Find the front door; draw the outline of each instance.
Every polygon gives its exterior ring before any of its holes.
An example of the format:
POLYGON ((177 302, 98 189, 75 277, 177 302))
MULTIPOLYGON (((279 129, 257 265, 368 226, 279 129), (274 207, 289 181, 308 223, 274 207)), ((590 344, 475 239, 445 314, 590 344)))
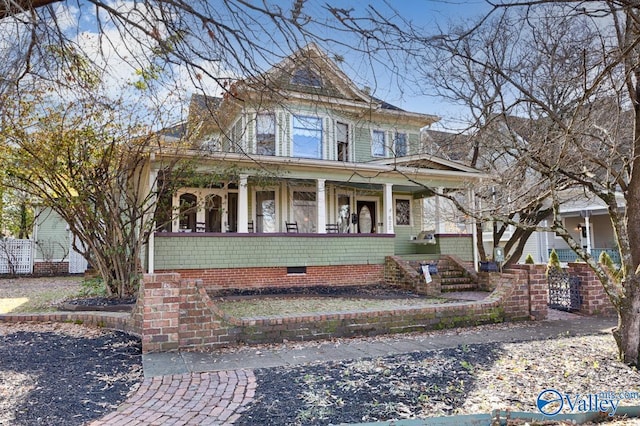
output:
POLYGON ((375 233, 376 225, 376 203, 373 201, 357 201, 357 217, 358 221, 357 226, 357 233, 375 233))

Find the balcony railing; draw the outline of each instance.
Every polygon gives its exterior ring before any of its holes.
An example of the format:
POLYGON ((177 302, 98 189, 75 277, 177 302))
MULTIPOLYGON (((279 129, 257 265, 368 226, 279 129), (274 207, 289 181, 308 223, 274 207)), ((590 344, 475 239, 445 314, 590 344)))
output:
MULTIPOLYGON (((591 255, 597 260, 602 252, 606 252, 611 258, 614 264, 620 265, 621 261, 619 251, 615 249, 591 248, 591 255)), ((560 262, 575 262, 578 258, 577 254, 573 250, 569 249, 555 249, 558 256, 560 262)), ((551 253, 552 249, 549 249, 549 254, 551 253)))

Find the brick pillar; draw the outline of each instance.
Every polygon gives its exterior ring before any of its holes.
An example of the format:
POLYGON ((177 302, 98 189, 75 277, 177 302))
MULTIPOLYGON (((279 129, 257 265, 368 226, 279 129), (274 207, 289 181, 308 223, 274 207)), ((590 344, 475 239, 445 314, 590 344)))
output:
POLYGON ((143 353, 175 350, 179 349, 180 294, 180 275, 173 273, 148 274, 143 277, 140 294, 143 298, 142 309, 142 323, 141 332, 143 353))
POLYGON ((515 286, 512 296, 508 300, 507 304, 513 312, 528 317, 533 320, 543 320, 547 318, 548 314, 548 283, 545 273, 546 269, 546 265, 512 265, 507 272, 512 275, 515 286))
POLYGON ((195 350, 204 350, 234 344, 235 334, 230 333, 229 325, 222 320, 221 314, 209 298, 200 281, 191 279, 182 279, 179 273, 165 273, 163 274, 148 274, 144 276, 136 308, 132 316, 134 324, 139 327, 142 340, 143 353, 190 349, 195 350))
POLYGON ((569 273, 578 277, 581 283, 580 288, 580 293, 582 301, 580 312, 590 315, 612 315, 616 313, 615 309, 607 296, 601 283, 595 274, 586 263, 574 262, 576 263, 569 263, 569 273))
POLYGON ((528 269, 529 280, 530 315, 536 320, 543 320, 547 318, 548 314, 548 303, 549 299, 548 288, 548 281, 546 275, 546 265, 523 265, 528 269))

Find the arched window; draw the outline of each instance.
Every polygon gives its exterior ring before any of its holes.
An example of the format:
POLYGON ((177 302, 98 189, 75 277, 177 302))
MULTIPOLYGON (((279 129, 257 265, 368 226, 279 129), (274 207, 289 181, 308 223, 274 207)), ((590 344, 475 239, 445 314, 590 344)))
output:
POLYGON ((186 193, 181 195, 179 199, 180 213, 179 220, 180 232, 196 232, 197 199, 197 198, 194 194, 186 193))
POLYGON ((205 228, 206 232, 222 232, 222 198, 218 195, 213 194, 206 197, 205 208, 205 228))

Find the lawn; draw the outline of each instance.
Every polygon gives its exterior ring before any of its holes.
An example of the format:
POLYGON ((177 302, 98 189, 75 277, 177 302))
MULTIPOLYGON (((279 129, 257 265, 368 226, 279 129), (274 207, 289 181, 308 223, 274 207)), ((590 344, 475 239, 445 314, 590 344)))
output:
POLYGON ((0 279, 0 314, 15 313, 50 312, 56 310, 58 305, 65 300, 80 296, 87 293, 89 285, 85 282, 83 277, 43 277, 39 278, 16 278, 0 279))
POLYGON ((260 317, 275 317, 285 315, 350 312, 355 311, 390 310, 410 307, 417 308, 450 302, 446 299, 430 298, 407 298, 379 299, 375 298, 303 296, 285 297, 272 296, 266 297, 227 299, 222 299, 215 304, 227 314, 237 318, 260 317))

